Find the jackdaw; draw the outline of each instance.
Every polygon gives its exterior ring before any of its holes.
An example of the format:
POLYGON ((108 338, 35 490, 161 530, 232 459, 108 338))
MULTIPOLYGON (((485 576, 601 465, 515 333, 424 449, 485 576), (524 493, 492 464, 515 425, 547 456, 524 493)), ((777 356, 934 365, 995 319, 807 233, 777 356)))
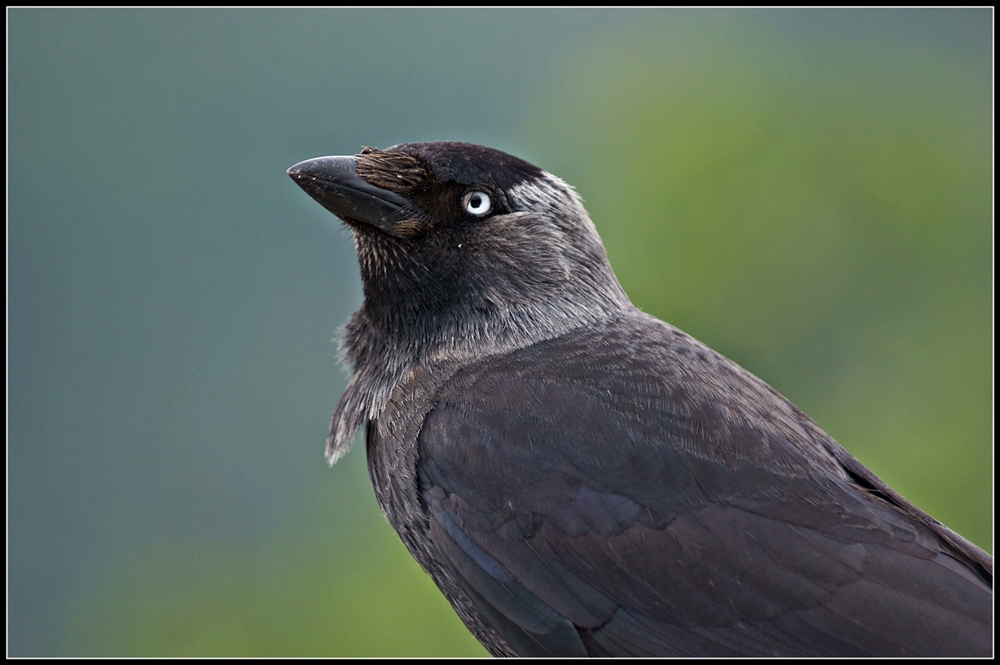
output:
POLYGON ((301 162, 287 171, 295 182, 354 232, 365 301, 346 325, 343 345, 354 374, 334 414, 326 449, 331 464, 346 452, 358 428, 365 427, 370 476, 383 513, 474 635, 496 656, 989 656, 992 652, 992 557, 900 496, 769 385, 679 330, 635 308, 617 282, 596 229, 573 190, 558 178, 520 159, 487 147, 451 142, 405 144, 301 162))

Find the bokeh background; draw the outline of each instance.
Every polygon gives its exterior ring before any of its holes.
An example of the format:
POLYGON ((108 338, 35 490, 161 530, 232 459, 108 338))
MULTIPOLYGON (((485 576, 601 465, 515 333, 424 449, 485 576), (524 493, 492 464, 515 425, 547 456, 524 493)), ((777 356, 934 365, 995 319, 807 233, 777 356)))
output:
POLYGON ((332 340, 362 298, 351 238, 341 225, 295 186, 283 171, 302 159, 409 141, 450 139, 488 144, 530 160, 578 187, 602 235, 620 279, 637 305, 698 337, 773 384, 897 490, 939 519, 992 552, 992 10, 134 10, 8 9, 8 651, 9 655, 431 656, 485 655, 382 519, 369 484, 361 445, 331 470, 322 455, 329 417, 347 380, 332 340))

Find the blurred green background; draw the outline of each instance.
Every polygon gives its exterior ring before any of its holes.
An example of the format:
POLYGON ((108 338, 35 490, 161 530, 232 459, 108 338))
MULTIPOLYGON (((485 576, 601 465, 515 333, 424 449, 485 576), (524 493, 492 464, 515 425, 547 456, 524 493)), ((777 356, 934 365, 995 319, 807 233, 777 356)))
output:
POLYGON ((613 265, 635 304, 689 332, 773 384, 890 484, 931 514, 992 552, 992 10, 8 10, 8 655, 429 656, 485 655, 378 513, 360 446, 331 470, 321 456, 328 420, 346 380, 332 338, 362 297, 350 235, 288 179, 283 170, 302 159, 407 141, 460 140, 488 144, 526 158, 576 186, 603 236, 613 265))

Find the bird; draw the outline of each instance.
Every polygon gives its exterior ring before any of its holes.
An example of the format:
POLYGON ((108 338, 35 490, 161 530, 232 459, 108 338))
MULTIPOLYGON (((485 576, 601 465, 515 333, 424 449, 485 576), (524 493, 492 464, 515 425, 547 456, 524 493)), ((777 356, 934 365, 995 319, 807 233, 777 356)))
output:
POLYGON ((535 165, 491 147, 447 141, 404 144, 300 162, 286 171, 295 183, 352 231, 363 288, 363 304, 345 325, 341 345, 352 375, 333 415, 325 454, 333 465, 363 427, 370 476, 381 511, 475 637, 496 656, 992 656, 992 556, 904 499, 767 383, 690 336, 634 306, 616 279, 600 237, 574 188, 535 165))

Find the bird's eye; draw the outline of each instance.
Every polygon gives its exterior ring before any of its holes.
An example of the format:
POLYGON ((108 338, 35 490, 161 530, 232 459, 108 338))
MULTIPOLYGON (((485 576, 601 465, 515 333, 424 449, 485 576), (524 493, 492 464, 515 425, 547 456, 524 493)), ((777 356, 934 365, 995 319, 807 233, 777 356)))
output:
POLYGON ((475 216, 482 216, 487 214, 491 209, 491 199, 487 193, 480 191, 472 191, 464 195, 463 202, 464 209, 469 213, 475 216))

